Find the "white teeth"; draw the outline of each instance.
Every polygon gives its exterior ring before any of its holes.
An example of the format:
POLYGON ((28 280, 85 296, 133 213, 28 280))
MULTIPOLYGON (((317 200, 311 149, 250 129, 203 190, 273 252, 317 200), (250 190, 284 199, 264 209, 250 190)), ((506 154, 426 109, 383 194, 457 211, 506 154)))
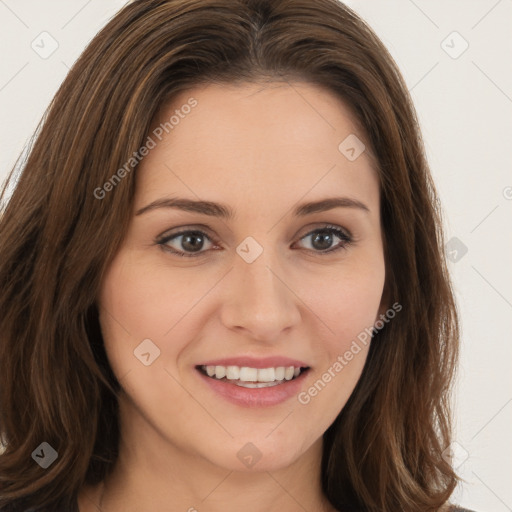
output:
POLYGON ((220 379, 226 376, 226 368, 223 366, 216 366, 215 369, 215 374, 216 378, 220 379))
POLYGON ((273 368, 267 368, 263 369, 258 369, 258 379, 256 379, 260 382, 272 382, 276 380, 275 375, 275 369, 273 368))
POLYGON ((240 376, 240 370, 238 366, 228 366, 226 369, 226 378, 232 380, 238 380, 240 376))
POLYGON ((241 367, 239 373, 239 380, 246 382, 254 382, 258 381, 258 369, 254 368, 246 367, 241 367))
POLYGON ((284 380, 285 376, 285 368, 283 367, 277 367, 275 370, 275 379, 278 380, 284 380))
POLYGON ((207 366, 202 366, 203 371, 210 377, 218 379, 237 380, 237 384, 246 387, 257 388, 280 384, 284 381, 288 381, 299 376, 301 372, 301 368, 293 366, 257 369, 258 368, 231 366, 209 365, 207 366))
POLYGON ((294 374, 294 367, 292 366, 288 367, 287 367, 285 371, 285 378, 286 380, 290 380, 293 378, 294 374))
POLYGON ((268 382, 259 382, 255 383, 251 382, 246 382, 238 381, 234 383, 238 386, 248 388, 258 388, 271 387, 276 386, 282 383, 282 381, 268 382))

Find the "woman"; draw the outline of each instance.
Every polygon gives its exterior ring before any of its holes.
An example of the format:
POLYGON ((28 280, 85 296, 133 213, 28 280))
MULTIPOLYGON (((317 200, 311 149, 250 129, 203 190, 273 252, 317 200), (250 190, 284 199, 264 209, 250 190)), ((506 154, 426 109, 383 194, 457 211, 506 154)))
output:
POLYGON ((333 0, 138 0, 123 8, 91 42, 60 87, 0 221, 0 356, 2 376, 0 429, 6 450, 0 457, 0 505, 5 510, 200 511, 457 511, 448 501, 458 481, 447 454, 451 443, 449 393, 457 358, 458 331, 457 316, 444 258, 438 205, 411 100, 398 70, 379 38, 350 9, 333 0))

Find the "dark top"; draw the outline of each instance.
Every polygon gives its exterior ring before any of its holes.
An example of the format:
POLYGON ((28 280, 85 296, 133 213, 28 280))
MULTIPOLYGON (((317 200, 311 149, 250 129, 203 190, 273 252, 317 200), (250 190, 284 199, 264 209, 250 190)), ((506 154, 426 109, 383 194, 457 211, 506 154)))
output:
MULTIPOLYGON (((16 509, 9 507, 0 509, 0 512, 50 512, 49 510, 45 508, 43 509, 35 509, 33 508, 22 511, 18 508, 16 509)), ((51 512, 79 512, 78 503, 76 500, 71 508, 60 508, 57 510, 52 510, 51 512)), ((456 506, 452 506, 451 512, 475 512, 469 509, 461 508, 456 506)))

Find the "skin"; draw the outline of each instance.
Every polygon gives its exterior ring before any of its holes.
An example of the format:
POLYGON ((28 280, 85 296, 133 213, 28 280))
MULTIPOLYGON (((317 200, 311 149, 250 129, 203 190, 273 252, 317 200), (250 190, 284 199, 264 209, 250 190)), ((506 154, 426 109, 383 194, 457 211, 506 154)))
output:
MULTIPOLYGON (((205 386, 194 367, 203 361, 239 355, 265 356, 282 355, 305 361, 312 367, 300 390, 307 390, 350 346, 360 332, 371 326, 388 307, 383 300, 385 269, 379 208, 379 181, 367 150, 351 162, 337 148, 350 133, 365 140, 349 109, 333 94, 307 82, 202 86, 183 93, 154 117, 154 127, 166 120, 192 96, 199 104, 145 157, 138 168, 134 215, 124 243, 106 274, 99 299, 101 325, 109 361, 124 391, 120 404, 122 439, 118 464, 103 486, 82 489, 80 511, 126 511, 154 510, 226 512, 237 511, 255 512, 332 511, 320 488, 321 437, 343 408, 362 372, 369 346, 365 347, 305 406, 294 397, 278 405, 250 408, 234 405, 205 386), (221 202, 237 212, 232 220, 161 207, 136 216, 135 212, 156 200, 173 196, 221 202), (171 254, 155 242, 159 235, 180 231, 179 227, 205 231, 200 256, 187 258, 171 254), (369 210, 345 207, 298 217, 291 214, 297 203, 317 200, 340 195, 363 202, 369 210), (315 233, 330 224, 349 231, 354 241, 330 254, 314 243, 315 233), (137 346, 148 337, 161 350, 160 356, 148 367, 133 356, 137 346), (264 251, 253 263, 247 263, 235 250, 247 236, 253 237, 264 251), (236 453, 250 441, 263 456, 251 469, 243 466, 236 453)), ((182 236, 167 243, 177 251, 191 253, 182 236)), ((335 234, 328 248, 344 245, 335 234)))

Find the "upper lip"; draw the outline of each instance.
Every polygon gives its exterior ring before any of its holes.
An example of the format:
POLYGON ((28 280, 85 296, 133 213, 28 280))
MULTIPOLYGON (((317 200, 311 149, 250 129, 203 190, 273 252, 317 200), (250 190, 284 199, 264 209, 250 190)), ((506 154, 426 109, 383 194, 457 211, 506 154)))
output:
POLYGON ((258 358, 247 356, 240 357, 234 357, 211 360, 201 363, 197 366, 229 366, 248 367, 262 369, 276 367, 287 367, 291 366, 296 367, 301 367, 305 368, 310 366, 304 362, 299 360, 281 356, 274 356, 262 358, 258 358))

